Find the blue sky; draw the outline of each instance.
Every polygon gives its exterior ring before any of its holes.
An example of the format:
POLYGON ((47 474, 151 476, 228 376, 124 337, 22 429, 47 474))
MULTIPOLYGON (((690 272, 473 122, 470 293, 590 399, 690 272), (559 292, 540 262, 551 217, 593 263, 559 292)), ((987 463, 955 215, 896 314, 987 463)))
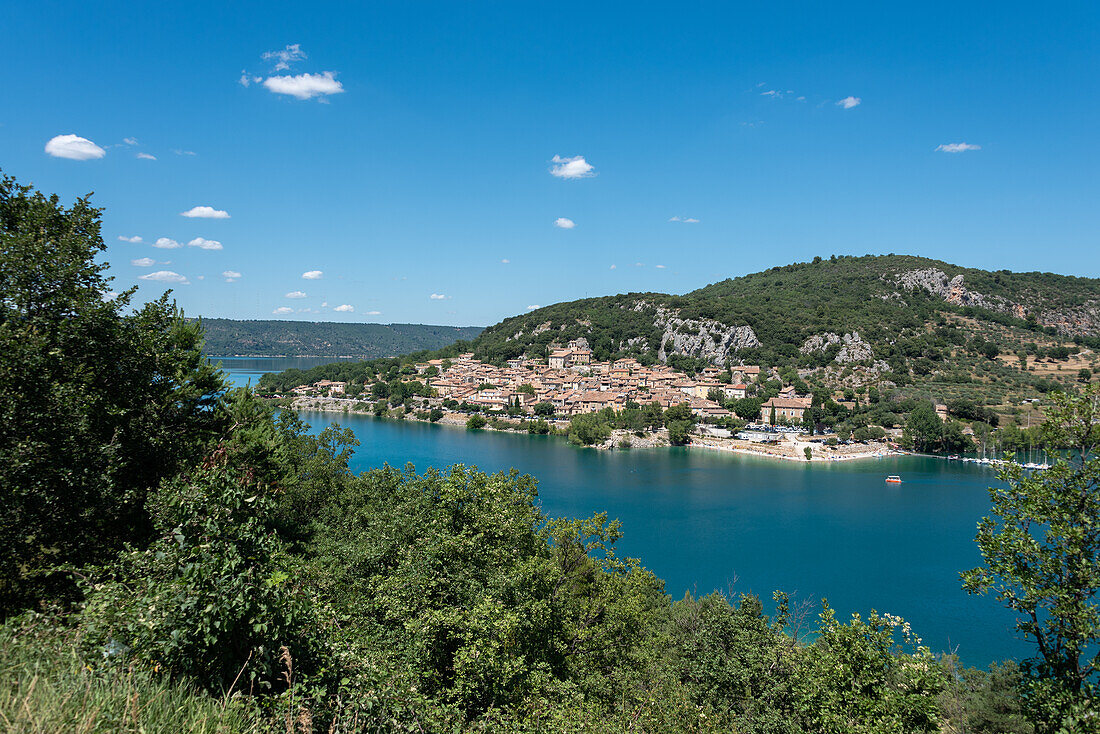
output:
POLYGON ((627 291, 685 292, 723 278, 829 254, 912 253, 977 267, 1100 276, 1100 13, 1094 3, 735 3, 405 2, 341 4, 145 3, 6 3, 0 52, 6 72, 0 94, 0 165, 5 173, 69 200, 88 191, 105 211, 103 234, 117 289, 139 284, 139 299, 153 299, 169 286, 186 313, 212 316, 486 325, 535 305, 627 291), (205 206, 229 218, 180 215, 205 206))

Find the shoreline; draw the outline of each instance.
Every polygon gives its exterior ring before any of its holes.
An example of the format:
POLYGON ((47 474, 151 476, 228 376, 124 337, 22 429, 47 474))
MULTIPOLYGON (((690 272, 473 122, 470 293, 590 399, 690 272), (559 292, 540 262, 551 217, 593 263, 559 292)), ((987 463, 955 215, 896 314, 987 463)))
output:
MULTIPOLYGON (((763 445, 739 440, 693 435, 690 442, 683 448, 739 454, 806 464, 834 463, 906 455, 908 453, 891 448, 886 443, 859 444, 860 449, 853 450, 852 446, 829 447, 819 442, 813 443, 785 437, 776 445, 763 445), (807 460, 803 449, 811 446, 812 458, 807 460)), ((614 429, 609 439, 600 444, 584 447, 607 451, 613 450, 624 451, 643 449, 670 448, 664 428, 639 438, 629 431, 614 429), (624 438, 630 438, 631 447, 619 447, 619 442, 624 438)), ((351 405, 357 402, 353 399, 313 398, 296 398, 289 407, 296 411, 307 411, 375 417, 371 412, 351 410, 351 405)), ((467 414, 446 411, 444 416, 434 424, 466 429, 467 414)), ((399 422, 431 423, 410 413, 401 418, 386 418, 399 422)), ((521 431, 497 429, 487 425, 479 430, 509 433, 526 433, 521 431)), ((559 430, 568 426, 568 421, 546 421, 559 430)))

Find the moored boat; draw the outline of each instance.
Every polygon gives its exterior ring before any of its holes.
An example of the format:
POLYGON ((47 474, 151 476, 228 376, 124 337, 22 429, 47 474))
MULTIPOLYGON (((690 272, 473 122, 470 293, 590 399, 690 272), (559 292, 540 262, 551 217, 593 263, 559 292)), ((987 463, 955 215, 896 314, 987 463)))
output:
POLYGON ((901 477, 897 475, 890 475, 885 478, 886 483, 901 483, 902 481, 901 477))

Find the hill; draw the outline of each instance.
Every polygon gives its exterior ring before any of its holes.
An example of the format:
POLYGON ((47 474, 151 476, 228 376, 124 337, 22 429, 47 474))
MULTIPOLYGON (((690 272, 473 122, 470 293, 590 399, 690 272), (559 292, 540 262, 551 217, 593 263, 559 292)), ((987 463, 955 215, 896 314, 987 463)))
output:
MULTIPOLYGON (((471 342, 460 342, 440 350, 401 357, 400 363, 472 351, 477 359, 499 365, 518 356, 545 357, 550 349, 577 340, 587 344, 598 362, 632 356, 644 364, 665 363, 691 375, 709 366, 751 364, 778 368, 784 382, 866 394, 867 388, 901 389, 897 394, 941 401, 964 400, 1013 416, 1022 415, 1024 401, 1092 379, 1100 369, 1100 280, 1043 273, 988 272, 915 256, 841 256, 788 265, 716 283, 685 294, 631 293, 559 303, 513 317, 485 329, 471 342)), ((283 376, 264 384, 283 388, 319 379, 358 380, 367 372, 390 367, 343 364, 283 376)))
POLYGON ((473 339, 482 331, 481 327, 457 327, 415 324, 366 324, 267 320, 236 320, 216 318, 202 318, 205 329, 205 353, 216 356, 302 356, 378 358, 395 356, 412 352, 440 349, 457 341, 473 339))
POLYGON ((817 258, 715 283, 685 294, 633 293, 560 303, 515 316, 487 328, 471 345, 476 357, 496 364, 520 355, 544 356, 552 346, 585 339, 597 361, 631 356, 646 364, 666 363, 691 374, 709 365, 754 364, 797 370, 799 377, 835 388, 918 385, 938 398, 973 397, 991 405, 1008 404, 1083 378, 1082 370, 1096 371, 1100 339, 1100 280, 1036 272, 985 271, 914 256, 878 256, 817 258))
MULTIPOLYGON (((685 357, 722 365, 728 360, 827 363, 813 354, 823 353, 835 359, 847 341, 870 345, 872 356, 888 357, 886 346, 948 314, 1052 336, 1093 337, 1100 335, 1100 280, 1039 273, 986 272, 919 257, 890 255, 882 256, 818 258, 716 283, 680 296, 656 293, 633 293, 554 304, 489 326, 473 343, 478 356, 497 361, 527 352, 544 352, 550 344, 585 337, 598 360, 627 354, 649 362, 665 362, 685 357)), ((868 353, 858 345, 841 359, 868 353)))

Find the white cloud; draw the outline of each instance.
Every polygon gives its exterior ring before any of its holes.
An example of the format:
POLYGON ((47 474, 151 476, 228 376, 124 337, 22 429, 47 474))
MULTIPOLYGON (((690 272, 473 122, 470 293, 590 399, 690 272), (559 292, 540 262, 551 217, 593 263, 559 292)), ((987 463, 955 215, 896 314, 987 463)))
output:
POLYGON ((317 280, 323 278, 323 271, 319 270, 311 270, 303 273, 301 277, 308 280, 317 280))
POLYGON ((617 266, 615 264, 611 264, 609 269, 613 270, 616 269, 617 266))
POLYGON ((958 153, 982 149, 980 145, 976 145, 963 142, 958 143, 944 144, 938 146, 936 150, 941 152, 952 153, 958 153))
POLYGON ((429 296, 431 300, 443 300, 449 297, 443 294, 433 293, 429 296))
POLYGON ((285 306, 281 306, 274 309, 272 313, 276 315, 284 315, 293 313, 294 310, 290 307, 285 306))
POLYGON ((172 152, 177 155, 182 156, 195 156, 197 155, 194 151, 178 149, 173 149, 172 152))
POLYGON ((671 222, 686 223, 691 224, 700 222, 697 218, 687 217, 673 216, 667 221, 671 222))
POLYGON ((130 146, 135 146, 139 144, 136 138, 131 137, 127 137, 123 139, 123 143, 130 146))
POLYGON ((285 297, 289 299, 299 299, 308 297, 306 293, 298 290, 285 293, 285 297))
POLYGON ((181 216, 192 218, 225 219, 231 218, 225 210, 218 210, 208 206, 196 206, 184 212, 181 212, 181 216))
POLYGON ((136 158, 146 160, 157 160, 157 158, 150 154, 142 152, 136 153, 136 158))
POLYGON ((849 96, 835 103, 844 109, 850 109, 860 105, 862 101, 860 97, 849 96))
POLYGON ((130 261, 132 266, 139 267, 150 267, 157 262, 152 258, 146 257, 134 259, 130 261))
POLYGON ((665 269, 666 267, 666 266, 662 264, 659 264, 655 266, 655 268, 660 269, 665 269))
POLYGON ((224 245, 219 241, 210 240, 200 237, 196 237, 187 243, 188 246, 195 247, 206 250, 222 250, 224 245))
POLYGON ((303 60, 308 57, 301 49, 299 44, 289 44, 284 49, 276 51, 266 52, 262 54, 262 58, 269 61, 274 60, 277 62, 272 70, 276 71, 285 70, 289 69, 291 64, 297 61, 303 60))
POLYGON ((263 86, 273 93, 289 95, 301 100, 341 93, 345 91, 341 83, 335 79, 335 72, 327 71, 320 74, 313 74, 305 73, 295 76, 280 76, 270 77, 263 81, 263 86))
POLYGON ((535 310, 541 308, 541 306, 537 304, 533 304, 535 305, 530 305, 526 306, 527 310, 535 310))
POLYGON ((564 179, 576 179, 592 177, 596 175, 593 166, 587 162, 583 156, 576 156, 567 158, 555 155, 551 161, 557 165, 552 166, 550 170, 551 175, 564 179))
POLYGON ((118 236, 118 240, 134 244, 138 244, 143 242, 143 238, 140 236, 129 236, 131 237, 123 236, 118 236))
POLYGON ((334 308, 334 311, 346 313, 354 311, 354 307, 349 304, 342 304, 334 308))
POLYGON ((640 262, 636 262, 635 264, 634 262, 635 267, 644 267, 644 263, 640 262))
POLYGON ((164 249, 174 249, 182 247, 181 243, 172 239, 165 237, 160 237, 153 243, 153 247, 164 249))
POLYGON ((222 275, 226 282, 232 283, 241 278, 243 275, 239 272, 231 270, 222 271, 222 275))
POLYGON ((80 161, 94 159, 99 159, 105 157, 106 151, 88 139, 72 134, 54 136, 45 144, 45 152, 50 156, 80 161))
POLYGON ((324 308, 328 307, 328 303, 327 301, 323 301, 321 304, 321 307, 324 308))
POLYGON ((202 275, 198 275, 196 279, 200 281, 204 280, 206 276, 202 275))
POLYGON ((555 220, 554 225, 555 227, 565 229, 572 229, 576 226, 574 221, 568 218, 560 217, 555 220))
POLYGON ((778 98, 782 97, 782 93, 775 90, 769 90, 764 92, 761 92, 761 96, 768 96, 774 98, 778 98))
POLYGON ((172 271, 156 271, 139 277, 143 280, 171 283, 185 284, 189 284, 188 279, 182 275, 172 271))
POLYGON ((510 260, 505 258, 500 261, 503 264, 510 264, 510 260))

